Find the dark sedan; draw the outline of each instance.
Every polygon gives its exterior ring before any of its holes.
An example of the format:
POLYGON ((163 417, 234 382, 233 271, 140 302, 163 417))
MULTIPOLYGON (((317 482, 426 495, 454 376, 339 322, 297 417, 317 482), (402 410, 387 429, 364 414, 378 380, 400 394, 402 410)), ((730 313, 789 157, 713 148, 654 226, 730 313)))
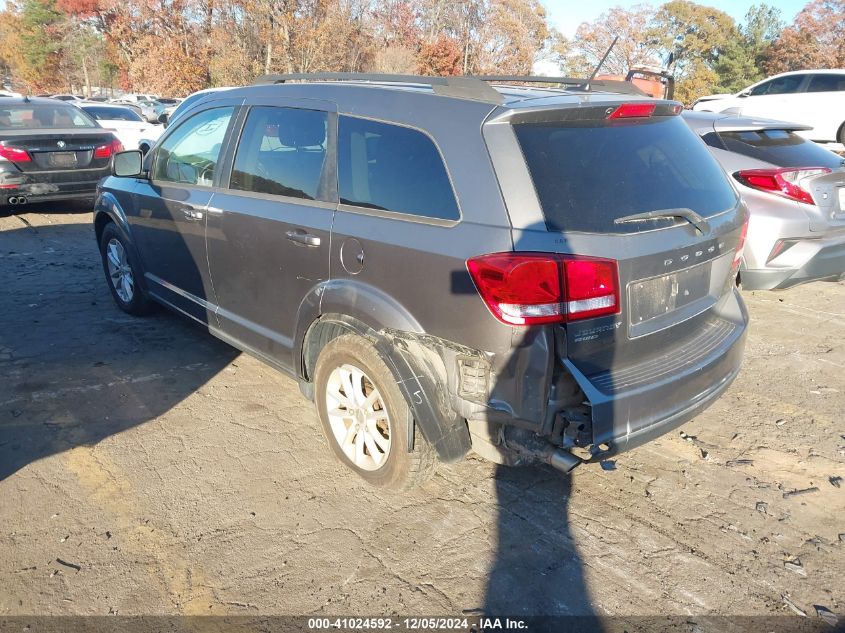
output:
POLYGON ((93 199, 98 181, 108 175, 113 155, 124 148, 112 133, 99 126, 96 121, 79 108, 56 100, 35 98, 3 99, 0 105, 0 206, 25 204, 29 202, 66 199, 93 199))

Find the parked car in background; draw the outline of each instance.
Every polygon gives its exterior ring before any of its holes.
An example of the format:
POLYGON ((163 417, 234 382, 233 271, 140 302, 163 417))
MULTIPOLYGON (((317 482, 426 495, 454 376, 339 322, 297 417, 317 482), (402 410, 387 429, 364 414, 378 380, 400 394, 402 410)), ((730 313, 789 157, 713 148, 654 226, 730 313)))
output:
POLYGON ((714 156, 733 178, 749 208, 750 218, 747 238, 740 269, 740 280, 745 289, 780 289, 815 280, 838 280, 845 272, 845 159, 800 136, 808 128, 797 124, 732 115, 685 111, 682 118, 706 142, 714 156))
POLYGON ((779 74, 757 83, 733 95, 711 95, 703 97, 694 103, 692 110, 718 112, 800 123, 802 127, 794 132, 813 141, 845 143, 845 69, 827 69, 829 70, 796 71, 779 74))
POLYGON ((120 96, 117 100, 133 103, 140 101, 154 101, 157 97, 154 95, 149 94, 133 93, 128 93, 120 96))
POLYGON ((11 99, 0 100, 0 205, 18 205, 30 202, 63 199, 89 199, 94 197, 97 182, 109 173, 112 156, 123 148, 118 139, 110 132, 102 128, 87 113, 75 106, 58 100, 33 98, 11 99))
POLYGON ((156 101, 140 100, 135 103, 140 108, 142 117, 147 121, 153 123, 158 123, 160 118, 166 107, 165 105, 156 101))
POLYGON ((141 108, 136 102, 124 101, 117 99, 111 99, 109 103, 129 108, 135 112, 143 119, 143 113, 141 108))
POLYGON ((98 122, 103 127, 113 131, 125 149, 138 149, 142 139, 156 141, 165 129, 159 124, 151 124, 129 107, 112 104, 83 102, 77 105, 98 122))
POLYGON ((66 94, 56 94, 49 97, 55 99, 62 101, 71 102, 85 101, 85 97, 80 95, 66 94))
POLYGON ((747 220, 746 208, 718 164, 679 116, 680 103, 609 92, 499 87, 472 78, 419 78, 320 74, 312 83, 288 83, 296 77, 270 77, 254 86, 205 94, 177 118, 143 162, 140 151, 118 154, 113 176, 101 183, 93 221, 107 282, 118 307, 131 314, 144 314, 156 301, 198 321, 215 335, 299 380, 303 393, 314 400, 328 442, 341 461, 372 484, 399 490, 431 474, 435 460, 456 461, 470 451, 511 466, 540 460, 567 472, 584 461, 597 462, 663 434, 702 412, 727 388, 740 369, 748 315, 734 282, 747 220))
POLYGON ((211 88, 198 91, 181 100, 181 101, 172 111, 168 111, 166 118, 162 121, 166 126, 170 124, 204 96, 208 94, 231 89, 231 87, 219 87, 217 88, 211 88))

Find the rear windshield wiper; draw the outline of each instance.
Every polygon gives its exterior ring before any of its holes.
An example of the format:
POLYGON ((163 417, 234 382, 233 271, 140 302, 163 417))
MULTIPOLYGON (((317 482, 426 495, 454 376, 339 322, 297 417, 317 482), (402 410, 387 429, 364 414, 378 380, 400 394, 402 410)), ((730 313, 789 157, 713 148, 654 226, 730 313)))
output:
POLYGON ((699 214, 688 208, 675 208, 671 209, 656 210, 644 212, 621 217, 614 220, 614 224, 619 224, 652 220, 682 218, 693 224, 698 231, 703 234, 710 230, 708 222, 699 214))

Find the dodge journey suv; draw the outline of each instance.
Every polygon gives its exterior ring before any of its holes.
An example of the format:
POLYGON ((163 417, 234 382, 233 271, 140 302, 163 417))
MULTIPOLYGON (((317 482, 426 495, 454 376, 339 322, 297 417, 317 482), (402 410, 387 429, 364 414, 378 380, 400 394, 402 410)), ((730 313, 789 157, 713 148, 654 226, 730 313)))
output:
POLYGON ((100 185, 94 224, 108 283, 119 308, 140 316, 161 303, 203 324, 211 333, 293 377, 315 405, 329 444, 339 459, 370 483, 398 490, 430 476, 437 461, 459 461, 470 450, 501 464, 544 462, 566 472, 583 462, 600 461, 673 429, 703 411, 725 390, 739 371, 748 316, 734 284, 748 217, 739 196, 702 142, 680 118, 681 104, 584 86, 553 88, 498 86, 476 78, 333 75, 268 76, 251 86, 209 94, 193 104, 146 155, 129 151, 116 155, 112 175, 100 185))

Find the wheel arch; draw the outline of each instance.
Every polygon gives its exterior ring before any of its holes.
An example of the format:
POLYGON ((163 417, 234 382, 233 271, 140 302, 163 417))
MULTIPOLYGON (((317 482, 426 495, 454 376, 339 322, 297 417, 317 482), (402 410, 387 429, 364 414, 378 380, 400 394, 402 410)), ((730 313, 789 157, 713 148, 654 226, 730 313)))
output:
POLYGON ((94 213, 94 220, 95 232, 98 244, 101 238, 105 225, 111 222, 116 224, 120 228, 134 248, 134 242, 126 215, 115 196, 109 192, 102 192, 97 198, 95 202, 94 213))
POLYGON ((375 287, 355 280, 332 280, 323 283, 312 289, 301 302, 298 311, 294 338, 292 366, 296 369, 298 378, 309 382, 313 375, 313 364, 320 349, 334 337, 347 332, 373 336, 385 331, 396 331, 423 333, 422 327, 407 309, 387 294, 375 287))
MULTIPOLYGON (((115 196, 109 192, 101 192, 95 201, 94 214, 94 226, 98 249, 105 227, 109 224, 114 224, 126 240, 127 245, 141 270, 143 270, 143 262, 126 215, 115 196)), ((138 282, 143 292, 147 291, 145 278, 142 274, 138 282)))
MULTIPOLYGON (((419 324, 402 306, 376 289, 357 282, 326 284, 319 293, 319 301, 306 299, 300 307, 300 317, 311 316, 301 320, 295 339, 294 352, 300 387, 306 397, 314 399, 313 375, 319 352, 334 338, 346 334, 354 334, 368 339, 385 361, 413 413, 414 424, 418 425, 423 436, 435 449, 441 461, 452 462, 462 458, 470 448, 471 443, 466 423, 450 406, 445 368, 441 356, 424 343, 426 336, 419 324)), ((410 426, 407 440, 409 450, 413 450, 414 426, 410 426)))

